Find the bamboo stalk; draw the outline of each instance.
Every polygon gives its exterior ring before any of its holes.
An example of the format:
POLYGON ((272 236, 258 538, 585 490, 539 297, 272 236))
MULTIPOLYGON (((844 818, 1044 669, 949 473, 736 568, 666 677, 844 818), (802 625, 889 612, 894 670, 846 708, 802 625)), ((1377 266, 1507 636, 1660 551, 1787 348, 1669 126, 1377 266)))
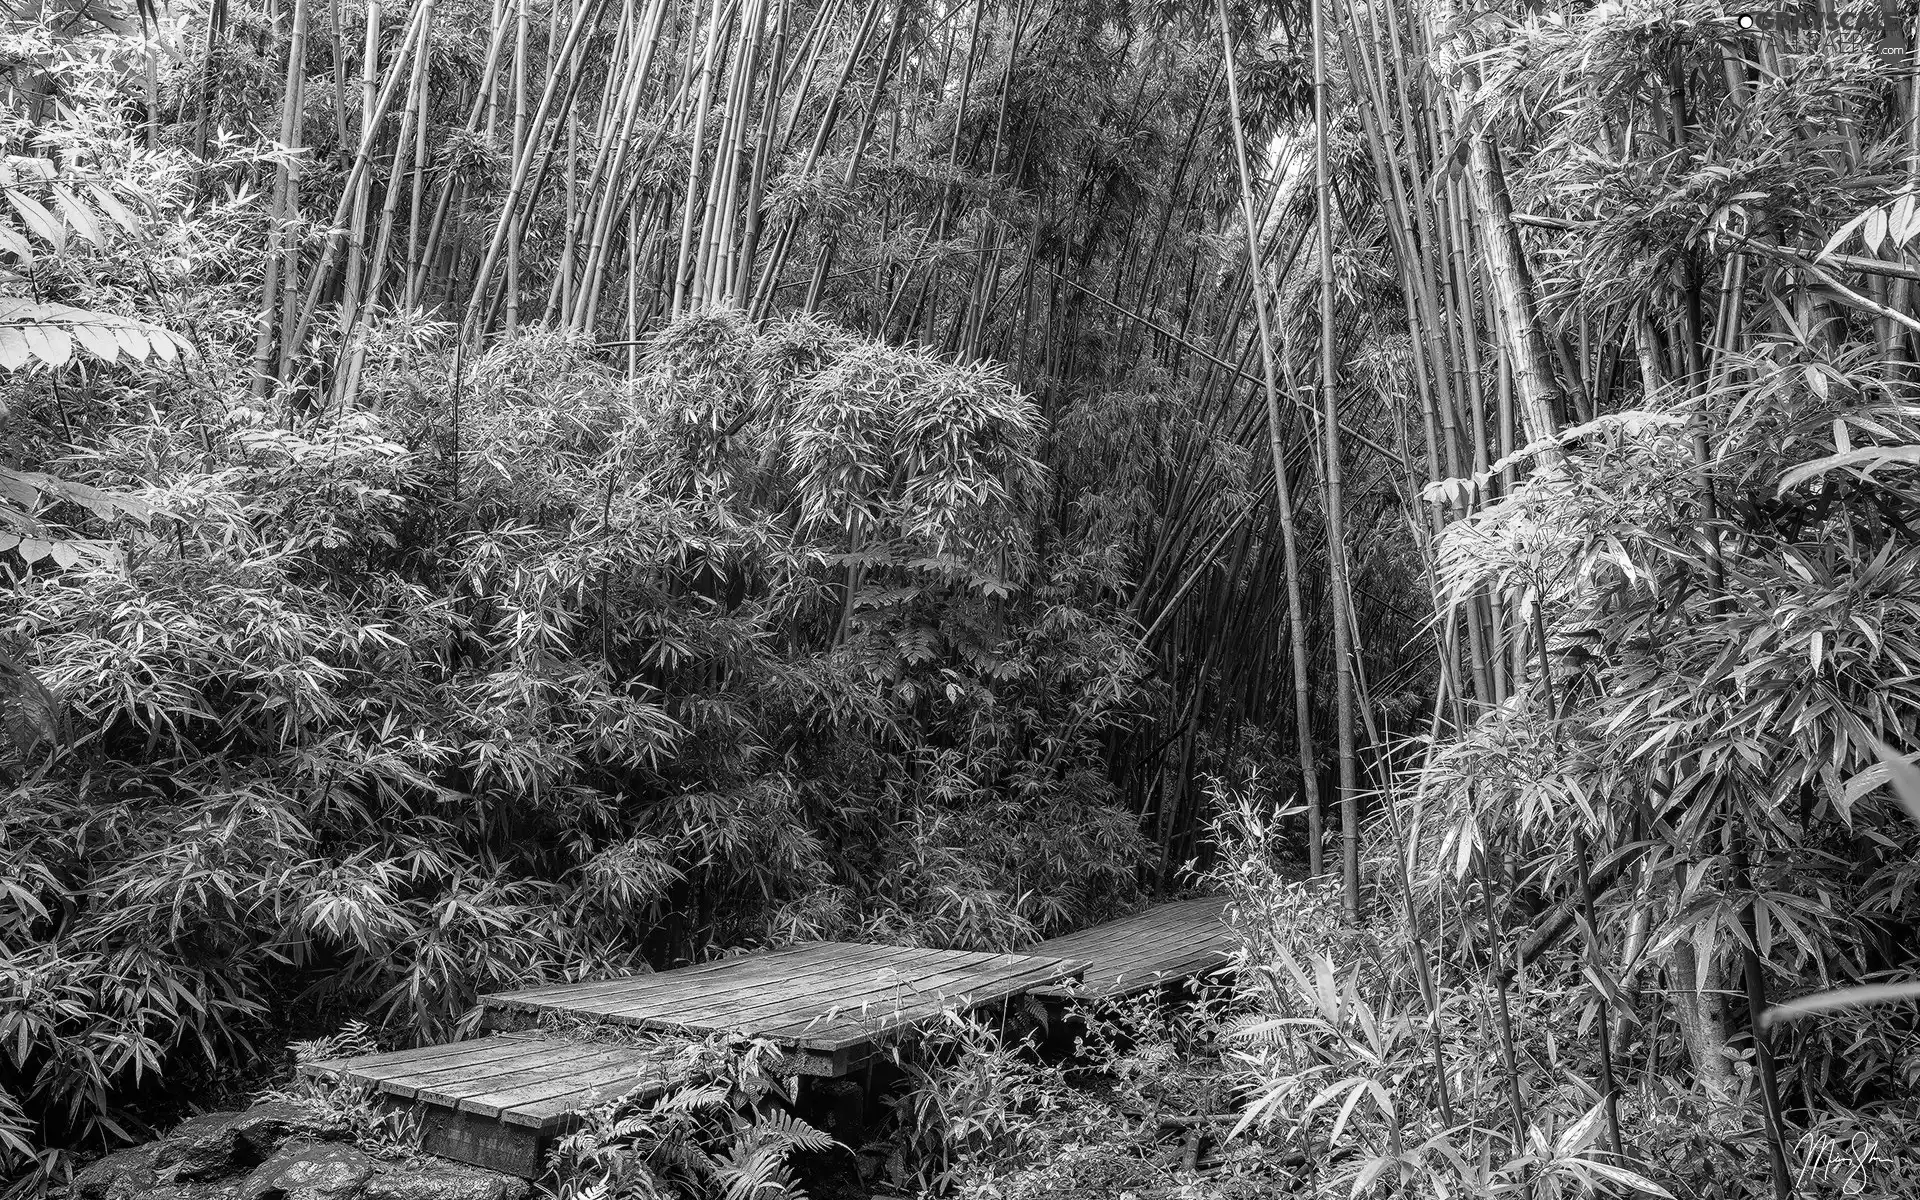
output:
MULTIPOLYGON (((529 136, 515 157, 513 174, 487 247, 473 281, 472 291, 462 323, 461 338, 472 339, 479 331, 479 323, 488 301, 488 284, 509 242, 516 246, 523 200, 530 201, 527 185, 539 139, 529 136)), ((597 17, 606 0, 580 0, 559 49, 552 59, 559 64, 570 61, 583 33, 597 17)), ((527 125, 530 131, 543 129, 561 90, 560 81, 567 72, 550 70, 539 101, 527 125)), ((512 288, 504 294, 510 300, 514 299, 512 288)))
POLYGON ((694 236, 697 206, 695 200, 703 168, 708 119, 711 110, 714 88, 714 70, 725 13, 731 11, 727 0, 712 0, 704 52, 697 76, 699 87, 693 124, 694 137, 691 150, 687 183, 684 191, 678 253, 672 279, 671 316, 676 318, 687 310, 693 271, 694 236))
POLYGON ((1282 541, 1290 655, 1294 696, 1296 753, 1301 774, 1301 796, 1307 811, 1310 874, 1319 878, 1324 872, 1324 841, 1315 752, 1312 735, 1312 697, 1294 507, 1283 446, 1276 361, 1269 319, 1234 57, 1225 0, 1216 0, 1242 211, 1245 224, 1249 269, 1262 363, 1262 381, 1266 402, 1269 453, 1271 458, 1282 541))
MULTIPOLYGON (((591 329, 599 291, 599 281, 607 260, 614 224, 623 208, 632 217, 635 197, 623 179, 647 83, 652 75, 668 6, 667 0, 650 0, 639 41, 639 57, 630 70, 622 96, 619 130, 601 152, 608 155, 604 165, 597 160, 587 186, 593 228, 589 240, 579 303, 582 310, 572 320, 573 327, 583 331, 591 329)), ((659 143, 658 135, 649 138, 643 152, 650 153, 659 143)), ((669 98, 669 107, 678 99, 669 98)))
MULTIPOLYGON (((377 306, 387 269, 388 253, 401 193, 400 181, 407 171, 407 159, 416 149, 415 124, 425 125, 426 105, 417 102, 408 106, 403 115, 371 260, 370 277, 365 285, 363 309, 355 311, 343 321, 341 350, 346 362, 345 369, 337 374, 337 404, 342 410, 353 405, 365 359, 366 343, 354 339, 355 329, 365 310, 377 306)), ((420 53, 414 56, 411 95, 424 98, 430 54, 420 53)), ((426 29, 431 30, 435 0, 422 0, 420 19, 426 29)))
MULTIPOLYGON (((280 311, 283 270, 291 283, 292 266, 286 243, 286 226, 297 211, 297 185, 290 156, 275 164, 273 195, 268 210, 268 242, 253 355, 250 394, 255 401, 263 399, 274 379, 276 320, 280 311)), ((289 155, 298 148, 301 136, 299 116, 302 109, 309 16, 308 0, 294 0, 279 136, 280 147, 289 155)))
POLYGON ((1361 915, 1358 790, 1354 728, 1353 651, 1347 616, 1350 594, 1346 556, 1335 334, 1331 183, 1327 152, 1327 133, 1329 121, 1325 0, 1311 0, 1314 118, 1314 181, 1319 277, 1319 381, 1323 412, 1325 514, 1333 631, 1344 903, 1348 920, 1357 923, 1361 915))
MULTIPOLYGON (((513 100, 513 121, 511 129, 510 156, 515 165, 515 184, 523 180, 529 137, 529 112, 527 103, 530 20, 529 11, 530 0, 517 0, 515 11, 515 53, 511 81, 513 100)), ((506 272, 504 284, 505 332, 511 338, 517 330, 520 301, 521 266, 519 256, 519 239, 511 235, 512 213, 518 202, 518 187, 511 187, 502 211, 502 224, 508 228, 506 251, 506 272)), ((484 269, 475 280, 476 290, 485 287, 491 271, 484 269)))
MULTIPOLYGON (((372 175, 369 169, 358 171, 345 191, 351 195, 351 227, 348 235, 345 292, 340 309, 342 322, 349 323, 356 318, 365 272, 366 228, 370 210, 372 175)), ((361 141, 363 154, 369 153, 386 114, 380 111, 380 29, 382 17, 382 0, 368 0, 364 29, 361 69, 361 141)))
MULTIPOLYGON (((507 34, 515 25, 505 19, 508 0, 494 0, 491 37, 480 82, 474 97, 465 126, 465 132, 470 136, 479 133, 484 119, 488 143, 493 140, 497 119, 500 68, 504 58, 507 34)), ((449 175, 441 180, 421 257, 424 271, 440 258, 442 237, 460 185, 449 175)), ((410 274, 407 287, 407 306, 411 307, 426 291, 426 279, 410 274)))
POLYGON ((393 61, 389 65, 383 85, 373 107, 373 119, 363 124, 360 148, 342 186, 342 194, 329 225, 329 232, 309 285, 293 336, 287 340, 293 347, 304 345, 307 334, 317 314, 321 299, 332 280, 332 272, 342 243, 349 233, 347 221, 357 194, 359 181, 369 172, 377 130, 390 108, 409 57, 425 39, 424 6, 417 9, 393 61))

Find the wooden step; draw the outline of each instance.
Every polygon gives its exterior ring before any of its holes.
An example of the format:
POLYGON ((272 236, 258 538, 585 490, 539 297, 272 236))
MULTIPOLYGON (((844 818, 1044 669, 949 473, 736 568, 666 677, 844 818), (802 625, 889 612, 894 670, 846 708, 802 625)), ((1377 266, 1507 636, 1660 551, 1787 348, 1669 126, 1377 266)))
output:
POLYGON ((661 1091, 673 1051, 660 1048, 563 1040, 526 1034, 507 1034, 438 1046, 302 1065, 299 1074, 319 1079, 346 1081, 372 1088, 392 1106, 413 1108, 423 1117, 426 1151, 477 1166, 530 1179, 540 1175, 549 1142, 571 1129, 580 1113, 639 1089, 644 1097, 661 1091))

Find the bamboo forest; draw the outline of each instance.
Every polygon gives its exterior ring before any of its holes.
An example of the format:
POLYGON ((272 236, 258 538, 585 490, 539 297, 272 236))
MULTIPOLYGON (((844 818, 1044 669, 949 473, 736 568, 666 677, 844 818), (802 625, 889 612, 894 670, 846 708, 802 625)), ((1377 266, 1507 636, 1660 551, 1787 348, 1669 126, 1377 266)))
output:
POLYGON ((6 0, 0 33, 0 1197, 90 1200, 877 1200, 1910 1199, 1920 1170, 1920 10, 1893 0, 6 0))

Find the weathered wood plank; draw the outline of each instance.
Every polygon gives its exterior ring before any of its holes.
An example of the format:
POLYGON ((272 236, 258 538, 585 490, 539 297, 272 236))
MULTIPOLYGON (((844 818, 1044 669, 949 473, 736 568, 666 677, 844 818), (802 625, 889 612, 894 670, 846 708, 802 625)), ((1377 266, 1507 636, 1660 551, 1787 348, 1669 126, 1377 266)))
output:
POLYGON ((338 1070, 350 1064, 358 1072, 396 1062, 422 1062, 441 1058, 452 1059, 473 1053, 491 1039, 480 1038, 442 1044, 435 1046, 385 1052, 348 1059, 325 1060, 303 1065, 299 1070, 300 1074, 324 1074, 338 1070))
POLYGON ((553 985, 482 995, 479 1000, 487 1006, 503 1003, 539 1003, 546 1004, 568 1002, 645 986, 655 982, 663 975, 685 972, 695 974, 723 968, 732 960, 720 960, 676 969, 672 972, 648 972, 562 985, 553 985))
POLYGON ((836 947, 831 958, 776 965, 766 969, 742 970, 723 987, 715 986, 690 994, 680 993, 648 994, 615 1010, 625 1015, 644 1015, 648 1013, 672 1013, 678 1021, 698 1023, 706 1013, 732 1013, 749 1001, 756 1001, 764 995, 792 995, 818 987, 822 982, 843 979, 866 968, 868 963, 901 960, 911 956, 914 951, 887 947, 851 947, 825 943, 836 947), (868 951, 866 963, 845 951, 862 948, 868 951))
POLYGON ((988 984, 1018 962, 1034 963, 1019 956, 968 955, 973 961, 953 962, 950 956, 944 965, 937 958, 931 966, 908 959, 900 967, 888 966, 863 975, 859 982, 843 981, 832 991, 821 990, 802 997, 773 996, 758 1005, 738 1007, 728 1018, 764 1031, 790 1027, 795 1020, 831 1019, 838 1012, 865 1009, 890 1002, 938 1003, 940 997, 961 992, 968 986, 988 984), (1005 958, 1015 963, 994 961, 1005 958))
MULTIPOLYGON (((760 956, 753 954, 712 960, 656 972, 647 972, 568 984, 557 984, 484 995, 481 1002, 500 1000, 566 1000, 606 994, 635 986, 643 987, 656 984, 665 977, 694 978, 706 973, 730 969, 743 959, 760 956)), ((782 953, 802 947, 785 947, 768 953, 782 953)))
POLYGON ((630 1056, 562 1080, 518 1084, 510 1091, 480 1093, 463 1099, 458 1107, 476 1114, 548 1128, 564 1114, 579 1112, 614 1099, 640 1087, 650 1095, 665 1089, 665 1083, 658 1077, 659 1065, 642 1054, 630 1056))
POLYGON ((816 959, 836 954, 842 948, 837 943, 811 943, 650 974, 609 981, 582 990, 534 989, 481 997, 486 1006, 593 1012, 613 1011, 631 997, 681 998, 707 994, 716 986, 734 987, 741 976, 775 978, 784 970, 794 969, 816 959))
MULTIPOLYGON (((1109 999, 1132 995, 1215 970, 1227 962, 1237 941, 1223 918, 1226 900, 1216 897, 1203 897, 1154 907, 1134 916, 1039 943, 1027 952, 1065 954, 1085 958, 1089 965, 1076 994, 1086 998, 1109 999)), ((1052 1000, 1069 994, 1070 989, 1046 987, 1035 989, 1035 994, 1052 1000)))
MULTIPOLYGON (((741 987, 702 998, 700 1003, 674 1012, 674 1019, 695 1024, 720 1018, 734 1023, 750 1021, 754 1015, 771 1006, 809 1003, 812 997, 825 994, 842 994, 851 981, 865 978, 913 962, 921 952, 906 948, 874 948, 875 952, 860 962, 840 961, 816 969, 809 967, 785 979, 770 982, 756 979, 741 987)), ((635 1006, 621 1011, 636 1014, 643 1010, 635 1006)))
POLYGON ((800 1050, 833 1053, 849 1040, 869 1041, 877 1027, 892 1027, 936 1016, 943 1006, 964 998, 1000 999, 1038 981, 1065 978, 1074 968, 1026 955, 819 943, 710 965, 693 979, 680 970, 630 979, 616 992, 583 995, 577 991, 547 1004, 545 991, 503 994, 488 1000, 527 1009, 575 1013, 624 1024, 695 1036, 723 1029, 751 1036, 771 1036, 800 1050), (823 1021, 839 1023, 837 1032, 828 1036, 774 1035, 817 1027, 823 1021))
POLYGON ((589 1002, 634 991, 653 991, 681 983, 690 987, 699 987, 698 980, 713 973, 732 973, 748 960, 787 960, 833 943, 805 943, 792 947, 784 947, 693 964, 670 970, 589 981, 585 983, 569 983, 480 996, 481 1002, 521 1002, 525 1004, 549 1004, 589 1002))
POLYGON ((589 1051, 578 1044, 550 1040, 540 1044, 535 1052, 477 1065, 472 1071, 446 1070, 382 1079, 379 1085, 383 1092, 430 1103, 451 1104, 462 1088, 477 1085, 483 1081, 507 1076, 523 1071, 547 1068, 564 1069, 567 1064, 585 1057, 589 1051))
POLYGON ((1082 965, 1071 960, 1021 958, 1019 962, 1004 964, 990 970, 957 968, 919 978, 912 988, 851 997, 811 1017, 796 1016, 788 1025, 766 1027, 767 1034, 778 1039, 790 1037, 802 1044, 819 1049, 838 1049, 892 1030, 938 1016, 948 1006, 971 1008, 998 1001, 1077 974, 1082 965))
POLYGON ((911 991, 881 995, 880 1002, 896 1001, 892 1009, 883 1009, 877 1004, 856 999, 833 1007, 815 1021, 807 1039, 824 1043, 841 1037, 840 1028, 856 1024, 870 1026, 877 1022, 881 1027, 936 1015, 951 1004, 969 1008, 1005 999, 1039 985, 1053 983, 1077 973, 1081 965, 1071 960, 1037 960, 1029 965, 1010 966, 988 973, 965 974, 956 971, 918 981, 919 986, 911 991))
POLYGON ((784 1004, 812 1010, 820 999, 843 1004, 866 994, 879 994, 901 989, 920 993, 935 989, 952 979, 973 976, 986 978, 1006 967, 1033 961, 1028 955, 942 951, 905 951, 903 957, 891 960, 873 959, 872 969, 844 973, 804 992, 796 988, 791 995, 774 996, 757 1008, 768 1009, 784 1004))
MULTIPOLYGON (((628 1088, 625 1077, 614 1075, 600 1075, 583 1081, 580 1087, 567 1092, 518 1101, 500 1111, 499 1120, 506 1124, 538 1129, 544 1132, 555 1132, 564 1127, 581 1113, 617 1098, 628 1088)), ((645 1100, 665 1088, 658 1083, 649 1085, 645 1100)))
POLYGON ((509 1125, 444 1108, 427 1107, 423 1115, 423 1149, 430 1153, 506 1174, 533 1180, 541 1174, 541 1135, 538 1129, 509 1125))
POLYGON ((596 1047, 593 1043, 556 1043, 556 1052, 547 1059, 517 1063, 512 1070, 463 1078, 443 1076, 434 1078, 417 1089, 416 1098, 425 1102, 461 1108, 460 1101, 469 1096, 510 1089, 516 1086, 567 1078, 576 1074, 630 1058, 621 1048, 596 1047))
POLYGON ((543 1057, 548 1052, 535 1040, 517 1038, 497 1046, 484 1047, 484 1052, 453 1060, 435 1059, 412 1063, 392 1063, 368 1069, 354 1068, 345 1073, 349 1078, 382 1085, 385 1090, 398 1094, 415 1082, 430 1079, 440 1075, 465 1076, 503 1069, 500 1065, 543 1057))
POLYGON ((971 992, 960 996, 944 995, 917 1013, 900 1013, 880 1028, 874 1028, 871 1023, 815 1031, 823 1036, 795 1036, 796 1043, 811 1046, 830 1046, 832 1069, 826 1073, 837 1076, 846 1074, 881 1054, 888 1045, 913 1036, 920 1028, 938 1021, 945 1007, 950 1004, 967 1010, 1005 1001, 1030 990, 1035 982, 1057 982, 1070 977, 1079 967, 1068 960, 1060 960, 1068 963, 1070 970, 1064 975, 1056 970, 1008 981, 1005 986, 994 991, 971 992))
MULTIPOLYGON (((565 1010, 594 1015, 613 1022, 667 1030, 702 1033, 718 1029, 745 1029, 732 1016, 742 1005, 758 1005, 766 995, 778 996, 793 986, 811 987, 813 967, 801 966, 791 974, 766 973, 758 969, 714 993, 695 993, 696 999, 685 999, 678 990, 661 995, 645 993, 623 999, 618 1005, 594 1003, 568 1005, 565 1010)), ((847 978, 849 966, 838 960, 818 968, 822 975, 847 978)), ((889 955, 912 952, 887 949, 880 952, 889 955)))

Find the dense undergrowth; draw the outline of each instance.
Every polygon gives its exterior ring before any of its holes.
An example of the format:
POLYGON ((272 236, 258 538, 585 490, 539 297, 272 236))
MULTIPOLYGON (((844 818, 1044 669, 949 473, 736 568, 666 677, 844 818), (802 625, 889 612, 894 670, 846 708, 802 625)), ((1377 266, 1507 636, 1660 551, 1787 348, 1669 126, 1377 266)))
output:
MULTIPOLYGON (((1546 953, 1501 989, 1465 954, 1447 963, 1391 915, 1354 927, 1343 920, 1337 888, 1303 881, 1270 796, 1251 792, 1223 798, 1222 861, 1210 881, 1225 890, 1244 947, 1229 977, 1213 990, 1080 1014, 1074 1057, 1055 1065, 1015 1051, 1013 1038, 976 1029, 956 1038, 959 1055, 922 1074, 907 1104, 922 1135, 923 1178, 938 1192, 982 1200, 1133 1196, 1138 1200, 1229 1200, 1258 1196, 1655 1196, 1723 1200, 1767 1194, 1767 1150, 1751 1050, 1725 1059, 1726 1091, 1706 1092, 1685 1069, 1689 1031, 1660 1011, 1611 1025, 1591 983, 1599 969, 1585 950, 1546 953), (1611 1103, 1599 1088, 1605 1040, 1617 1088, 1611 1103)), ((1848 1105, 1827 1095, 1805 1109, 1791 1149, 1801 1195, 1896 1198, 1920 1186, 1920 1151, 1910 1135, 1911 1076, 1848 1105)), ((1880 1009, 1833 1016, 1782 1054, 1805 1093, 1878 1059, 1911 1062, 1916 1042, 1911 1026, 1880 1009)), ((1369 865, 1387 880, 1400 870, 1385 843, 1369 865)))
MULTIPOLYGON (((1825 27, 1758 29, 1698 0, 1526 6, 1219 4, 1208 14, 1080 1, 324 5, 266 1, 127 15, 89 8, 5 26, 0 177, 0 628, 8 758, 0 803, 0 1159, 25 1190, 284 1059, 285 1043, 365 1018, 386 1045, 457 1033, 481 990, 666 965, 818 936, 1002 949, 1126 910, 1195 865, 1232 895, 1246 948, 1230 989, 1193 1010, 1092 1014, 1079 1060, 1047 1066, 1007 1034, 967 1025, 908 1067, 915 1083, 868 1154, 895 1183, 966 1195, 1676 1196, 1907 1195, 1917 1081, 1915 832, 1893 797, 1918 721, 1920 73, 1825 27), (1341 895, 1277 871, 1307 814, 1342 836, 1341 895), (1809 999, 1862 983, 1887 986, 1875 1008, 1809 999)), ((700 1060, 680 1107, 614 1108, 566 1151, 585 1192, 784 1184, 789 1151, 833 1153, 774 1114, 777 1071, 729 1052, 700 1060)))
POLYGON ((116 522, 55 501, 38 518, 87 557, 18 570, 3 621, 21 662, 63 699, 75 731, 56 760, 9 791, 0 819, 5 1118, 13 1152, 137 1135, 142 1107, 302 1030, 361 1015, 403 1041, 446 1037, 483 989, 686 962, 721 948, 825 937, 1003 949, 1116 910, 1132 900, 1144 845, 1108 783, 1100 737, 1152 701, 1136 631, 1034 543, 1046 484, 1035 407, 994 370, 875 344, 808 317, 751 327, 736 314, 694 315, 651 337, 630 371, 608 368, 576 336, 531 332, 464 361, 431 321, 392 329, 369 356, 352 410, 246 395, 247 203, 195 205, 183 154, 139 149, 107 109, 82 107, 50 131, 115 193, 145 199, 141 236, 68 248, 35 286, 193 331, 199 354, 179 363, 13 376, 7 394, 12 453, 140 506, 116 522))

